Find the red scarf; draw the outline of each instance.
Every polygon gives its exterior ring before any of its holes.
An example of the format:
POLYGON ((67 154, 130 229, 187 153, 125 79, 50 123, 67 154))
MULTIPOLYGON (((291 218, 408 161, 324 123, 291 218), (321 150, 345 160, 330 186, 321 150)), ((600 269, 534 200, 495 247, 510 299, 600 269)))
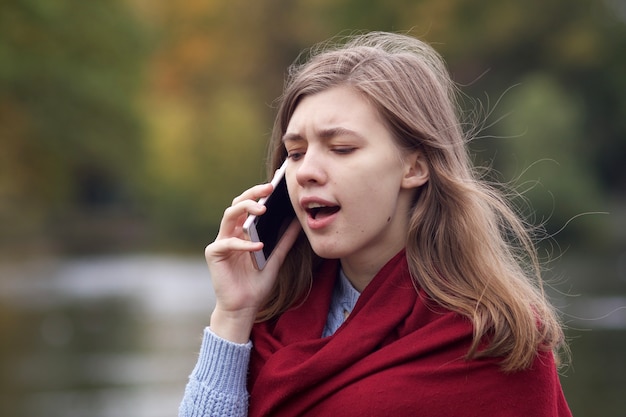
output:
POLYGON ((426 302, 426 294, 416 292, 408 272, 406 257, 403 250, 386 264, 362 293, 352 313, 333 336, 320 338, 326 321, 333 287, 338 275, 338 261, 325 261, 316 277, 311 293, 302 305, 285 313, 276 320, 255 325, 252 333, 253 349, 250 366, 249 388, 250 396, 249 416, 293 417, 298 416, 420 416, 424 417, 489 416, 571 416, 560 386, 551 352, 540 353, 530 370, 507 374, 500 370, 497 357, 468 361, 464 359, 472 339, 472 325, 467 319, 426 302))

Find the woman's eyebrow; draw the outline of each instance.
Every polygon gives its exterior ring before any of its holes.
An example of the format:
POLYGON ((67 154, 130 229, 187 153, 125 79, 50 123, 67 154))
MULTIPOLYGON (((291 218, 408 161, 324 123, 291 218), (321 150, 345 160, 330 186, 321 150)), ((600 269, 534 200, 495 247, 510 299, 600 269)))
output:
POLYGON ((295 142, 304 140, 304 139, 300 134, 296 133, 285 133, 287 134, 283 135, 282 140, 283 143, 288 142, 295 142))
MULTIPOLYGON (((330 128, 321 129, 316 131, 316 135, 321 139, 330 139, 334 137, 343 136, 349 136, 357 138, 362 140, 362 135, 355 131, 347 128, 341 127, 332 127, 330 128)), ((298 133, 287 133, 283 136, 282 141, 283 143, 288 142, 294 142, 301 141, 305 140, 303 136, 298 133)))
POLYGON ((345 136, 349 136, 357 138, 363 138, 360 134, 353 130, 343 127, 339 126, 337 127, 333 127, 317 131, 318 136, 323 139, 329 139, 334 137, 345 136))

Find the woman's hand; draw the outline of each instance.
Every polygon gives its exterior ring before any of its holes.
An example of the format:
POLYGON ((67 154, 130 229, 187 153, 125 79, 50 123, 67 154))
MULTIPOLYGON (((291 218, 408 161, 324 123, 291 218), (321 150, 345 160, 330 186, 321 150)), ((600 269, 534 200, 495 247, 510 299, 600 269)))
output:
POLYGON ((247 343, 251 329, 262 302, 266 299, 274 284, 280 266, 289 250, 295 241, 300 230, 298 221, 294 220, 277 246, 265 267, 262 271, 257 270, 252 263, 250 252, 261 250, 264 244, 258 242, 251 242, 246 239, 243 232, 243 224, 249 214, 262 215, 266 208, 255 201, 266 196, 272 191, 272 184, 263 184, 252 187, 233 200, 232 206, 225 210, 216 240, 205 249, 205 256, 209 269, 216 297, 216 305, 211 317, 211 328, 214 333, 223 338, 238 343, 247 343))

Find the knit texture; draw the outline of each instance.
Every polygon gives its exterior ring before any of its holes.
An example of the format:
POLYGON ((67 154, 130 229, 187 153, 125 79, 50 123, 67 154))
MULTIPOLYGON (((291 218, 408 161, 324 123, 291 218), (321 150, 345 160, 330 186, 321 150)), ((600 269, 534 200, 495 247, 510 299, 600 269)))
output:
POLYGON ((252 343, 236 344, 223 339, 212 333, 208 327, 205 331, 198 361, 190 376, 179 410, 179 417, 242 417, 248 414, 248 394, 246 390, 246 378, 252 343))

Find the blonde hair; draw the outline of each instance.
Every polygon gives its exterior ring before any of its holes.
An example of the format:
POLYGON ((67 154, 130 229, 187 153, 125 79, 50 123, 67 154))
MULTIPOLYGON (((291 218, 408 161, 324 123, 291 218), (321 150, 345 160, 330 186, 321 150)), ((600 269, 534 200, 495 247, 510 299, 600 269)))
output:
MULTIPOLYGON (((524 222, 497 189, 480 179, 472 166, 466 143, 467 139, 461 125, 456 88, 439 54, 425 43, 408 35, 374 32, 353 37, 341 46, 326 44, 312 49, 306 62, 292 65, 279 105, 269 152, 268 174, 273 172, 287 156, 281 141, 293 112, 302 98, 339 85, 347 85, 361 93, 381 114, 401 150, 420 150, 425 156, 429 169, 429 181, 416 193, 406 243, 407 258, 413 281, 435 302, 470 319, 474 330, 473 342, 467 355, 468 359, 487 356, 502 357, 501 367, 505 372, 529 368, 539 349, 556 351, 563 340, 563 331, 556 314, 543 292, 540 268, 533 242, 524 222)), ((302 234, 281 268, 275 288, 259 316, 260 321, 275 317, 305 297, 312 283, 312 275, 318 259, 302 234)))

